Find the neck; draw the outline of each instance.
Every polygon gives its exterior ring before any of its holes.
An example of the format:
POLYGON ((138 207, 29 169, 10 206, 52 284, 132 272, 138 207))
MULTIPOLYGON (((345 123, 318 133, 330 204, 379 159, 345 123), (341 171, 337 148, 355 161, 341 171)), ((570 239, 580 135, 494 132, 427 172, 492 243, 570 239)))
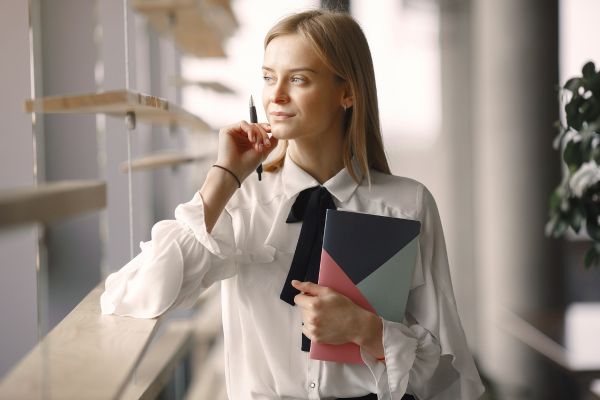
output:
POLYGON ((338 173, 344 166, 342 151, 343 145, 343 140, 341 135, 322 135, 315 139, 311 138, 301 138, 304 140, 290 140, 288 149, 289 155, 294 162, 305 171, 322 184, 338 173), (322 138, 330 138, 329 140, 322 138))

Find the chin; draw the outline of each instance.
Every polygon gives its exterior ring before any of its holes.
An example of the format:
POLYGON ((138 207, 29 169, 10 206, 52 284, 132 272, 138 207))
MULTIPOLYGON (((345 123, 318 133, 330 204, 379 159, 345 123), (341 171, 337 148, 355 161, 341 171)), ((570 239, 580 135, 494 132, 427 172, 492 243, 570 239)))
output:
POLYGON ((292 129, 289 129, 289 127, 279 127, 275 125, 271 125, 271 132, 274 137, 279 140, 284 139, 282 140, 287 140, 294 139, 298 136, 298 132, 292 129))

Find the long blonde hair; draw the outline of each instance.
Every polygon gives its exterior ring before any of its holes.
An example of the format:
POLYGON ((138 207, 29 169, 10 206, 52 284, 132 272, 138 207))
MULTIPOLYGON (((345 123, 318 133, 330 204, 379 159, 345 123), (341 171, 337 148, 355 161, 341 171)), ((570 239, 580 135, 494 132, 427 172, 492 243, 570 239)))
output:
MULTIPOLYGON (((271 41, 279 36, 291 34, 298 34, 305 38, 328 68, 349 85, 353 98, 353 106, 346 111, 344 126, 343 162, 353 179, 359 183, 362 177, 366 176, 370 185, 369 167, 387 174, 391 174, 383 146, 380 128, 376 86, 372 59, 366 38, 357 22, 347 13, 319 10, 311 10, 287 16, 272 27, 265 37, 264 46, 265 50, 271 41), (361 171, 355 171, 351 161, 354 153, 361 171)), ((282 151, 263 167, 265 171, 274 172, 282 168, 288 145, 288 140, 282 140, 282 151)))

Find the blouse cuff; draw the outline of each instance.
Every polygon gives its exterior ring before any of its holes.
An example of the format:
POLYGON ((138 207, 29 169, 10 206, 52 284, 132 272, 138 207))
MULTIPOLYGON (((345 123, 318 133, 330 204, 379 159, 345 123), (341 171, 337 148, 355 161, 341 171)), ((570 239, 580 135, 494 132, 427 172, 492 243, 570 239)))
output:
POLYGON ((175 216, 176 220, 183 222, 191 231, 199 242, 209 251, 213 254, 222 259, 230 258, 236 254, 236 250, 232 220, 231 216, 225 208, 218 218, 211 232, 209 233, 205 224, 204 203, 199 190, 189 202, 178 205, 175 211, 175 216))
POLYGON ((375 378, 379 399, 400 400, 406 392, 410 382, 411 392, 419 398, 420 391, 433 374, 438 364, 441 351, 440 346, 432 335, 420 325, 414 324, 409 327, 403 324, 382 319, 383 323, 383 339, 385 363, 379 362, 372 356, 361 349, 361 353, 363 360, 367 365, 375 378))
POLYGON ((378 400, 389 400, 389 392, 387 380, 387 376, 385 373, 386 369, 385 364, 379 361, 372 355, 361 347, 360 350, 361 357, 363 361, 369 369, 374 379, 376 385, 377 391, 379 393, 378 400))
POLYGON ((439 343, 428 331, 418 324, 413 324, 409 327, 403 324, 384 320, 384 347, 389 385, 392 399, 401 399, 410 383, 411 392, 419 398, 424 398, 420 394, 435 371, 439 362, 441 351, 439 343))

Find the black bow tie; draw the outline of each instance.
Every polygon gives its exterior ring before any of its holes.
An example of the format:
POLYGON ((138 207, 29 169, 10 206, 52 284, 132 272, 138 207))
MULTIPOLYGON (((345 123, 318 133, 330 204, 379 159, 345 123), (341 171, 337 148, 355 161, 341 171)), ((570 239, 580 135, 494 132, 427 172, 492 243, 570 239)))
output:
MULTIPOLYGON (((286 222, 291 223, 303 221, 297 245, 291 266, 280 296, 281 299, 291 305, 295 305, 294 298, 300 292, 291 285, 291 280, 308 281, 318 284, 318 278, 322 248, 326 209, 336 209, 332 196, 324 186, 316 186, 304 190, 300 192, 291 209, 286 222)), ((303 335, 302 339, 302 350, 307 352, 310 348, 310 340, 303 335)))

